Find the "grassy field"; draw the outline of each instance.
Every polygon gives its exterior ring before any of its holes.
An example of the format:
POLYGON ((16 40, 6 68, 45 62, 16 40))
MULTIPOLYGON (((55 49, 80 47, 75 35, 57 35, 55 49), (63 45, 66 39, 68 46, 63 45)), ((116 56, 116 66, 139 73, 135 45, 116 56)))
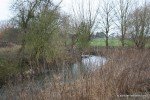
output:
MULTIPOLYGON (((105 41, 105 39, 103 38, 97 38, 99 39, 94 39, 91 41, 91 45, 94 46, 106 46, 105 41)), ((120 39, 109 39, 109 46, 121 46, 121 42, 120 39)), ((125 40, 125 45, 128 46, 133 46, 133 42, 130 40, 125 40)))

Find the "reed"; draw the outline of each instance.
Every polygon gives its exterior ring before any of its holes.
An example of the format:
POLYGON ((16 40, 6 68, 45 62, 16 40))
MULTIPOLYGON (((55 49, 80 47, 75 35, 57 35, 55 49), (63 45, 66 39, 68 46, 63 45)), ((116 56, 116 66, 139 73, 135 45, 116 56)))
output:
MULTIPOLYGON (((36 80, 29 81, 24 84, 19 84, 14 86, 10 85, 5 88, 3 93, 1 93, 0 98, 2 100, 56 100, 130 100, 129 97, 131 95, 141 95, 141 97, 135 97, 131 96, 132 100, 146 100, 150 99, 149 92, 150 94, 150 72, 149 74, 150 68, 150 53, 148 49, 143 50, 129 49, 111 49, 107 50, 103 49, 98 51, 97 54, 104 53, 108 60, 106 64, 102 66, 101 67, 100 69, 90 72, 87 74, 81 74, 78 79, 75 80, 70 82, 66 82, 62 81, 62 77, 63 78, 61 74, 53 74, 53 76, 51 80, 47 75, 44 80, 39 81, 40 85, 36 80), (121 96, 121 95, 125 95, 126 96, 121 96)), ((67 77, 70 78, 72 77, 67 77)))

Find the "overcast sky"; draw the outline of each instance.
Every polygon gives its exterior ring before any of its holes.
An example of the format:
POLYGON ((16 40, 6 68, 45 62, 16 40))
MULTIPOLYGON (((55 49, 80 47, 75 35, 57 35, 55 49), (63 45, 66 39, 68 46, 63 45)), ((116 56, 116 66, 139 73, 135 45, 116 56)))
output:
MULTIPOLYGON (((9 19, 13 16, 13 12, 11 12, 10 7, 10 6, 14 0, 0 0, 0 21, 4 20, 8 20, 9 19)), ((66 10, 70 7, 68 6, 71 5, 71 2, 69 2, 73 0, 63 0, 62 6, 63 10, 68 11, 66 10)), ((56 1, 61 1, 59 0, 53 0, 56 1)))
MULTIPOLYGON (((15 0, 0 0, 0 21, 3 20, 7 20, 11 18, 13 16, 13 12, 10 11, 10 7, 11 3, 15 0)), ((81 0, 63 0, 63 2, 61 6, 63 10, 67 12, 71 11, 72 7, 71 9, 73 1, 83 1, 81 0)), ((91 3, 95 6, 95 4, 92 3, 95 2, 97 0, 90 0, 93 2, 91 3)), ((55 1, 61 1, 59 0, 53 0, 53 1, 57 2, 55 1)), ((140 0, 138 1, 142 1, 144 0, 140 0)), ((89 0, 84 0, 87 1, 89 0)), ((98 0, 100 1, 102 0, 98 0)), ((150 0, 147 0, 149 1, 150 1, 150 0)))
MULTIPOLYGON (((14 0, 0 0, 0 21, 4 20, 8 20, 9 19, 12 17, 13 17, 13 11, 12 13, 10 7, 12 3, 14 0)), ((69 13, 73 10, 72 7, 72 6, 75 2, 79 2, 78 3, 82 1, 82 0, 63 0, 63 2, 61 4, 61 9, 66 12, 69 13)), ((95 6, 96 2, 95 4, 93 3, 99 0, 93 0, 95 1, 91 0, 92 2, 90 3, 95 6)), ((56 3, 57 3, 62 0, 52 0, 56 3)), ((87 6, 85 2, 90 1, 88 0, 83 0, 84 2, 85 3, 84 7, 87 6)), ((78 6, 77 4, 76 6, 78 6)))
POLYGON ((0 0, 0 20, 6 20, 12 17, 12 15, 10 11, 9 12, 9 7, 12 1, 13 0, 0 0))
MULTIPOLYGON (((88 12, 88 3, 87 3, 89 0, 63 0, 63 3, 62 1, 61 7, 62 11, 64 11, 68 14, 72 14, 72 15, 75 19, 78 18, 76 19, 81 19, 82 21, 82 19, 79 15, 78 17, 78 13, 79 13, 83 14, 82 12, 79 12, 79 8, 79 7, 83 7, 85 11, 84 10, 84 14, 86 14, 87 17, 89 15, 85 12, 88 12), (71 13, 73 12, 73 8, 77 9, 76 10, 76 12, 75 13, 71 13), (82 1, 84 1, 84 3, 83 3, 82 1), (82 5, 81 5, 82 3, 84 4, 82 5), (78 8, 76 8, 77 6, 78 8)), ((2 23, 2 26, 5 22, 6 21, 12 18, 13 16, 14 14, 15 16, 14 12, 11 11, 10 7, 12 3, 15 0, 0 0, 0 26, 2 23)), ((90 0, 91 7, 92 9, 92 14, 94 17, 97 7, 97 6, 101 6, 98 4, 102 4, 102 1, 108 1, 106 0, 90 0)), ((54 0, 52 0, 56 3, 60 3, 58 2, 62 0, 54 0)), ((137 0, 138 1, 140 2, 138 3, 143 3, 145 0, 137 0)), ((114 33, 114 29, 113 28, 110 32, 110 33, 114 33)), ((116 2, 118 0, 112 0, 114 1, 116 2)), ((150 0, 146 0, 146 1, 148 1, 149 3, 150 0)), ((110 2, 111 0, 107 0, 110 2)), ((132 0, 135 2, 136 0, 132 0)), ((116 28, 115 31, 116 33, 116 28)), ((139 5, 141 4, 137 4, 139 5)), ((114 25, 113 26, 114 28, 114 25)))

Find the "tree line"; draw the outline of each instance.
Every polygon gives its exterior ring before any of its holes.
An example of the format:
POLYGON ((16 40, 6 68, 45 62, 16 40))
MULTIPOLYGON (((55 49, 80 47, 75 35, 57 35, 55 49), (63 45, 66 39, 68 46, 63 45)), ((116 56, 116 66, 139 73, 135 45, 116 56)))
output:
MULTIPOLYGON (((93 6, 91 0, 86 1, 82 0, 82 2, 75 1, 72 5, 72 12, 70 15, 64 14, 61 13, 61 6, 60 8, 61 3, 54 5, 53 1, 51 0, 45 1, 41 0, 37 0, 33 1, 24 0, 22 1, 17 1, 12 5, 13 11, 17 13, 15 17, 13 18, 12 19, 14 25, 16 29, 21 29, 20 34, 22 33, 23 34, 27 33, 28 28, 31 28, 31 25, 28 25, 34 20, 39 21, 36 19, 38 19, 41 13, 47 13, 45 17, 49 17, 48 14, 49 13, 45 10, 51 10, 51 15, 57 14, 57 18, 61 20, 58 25, 63 34, 68 33, 65 35, 72 34, 70 35, 74 35, 72 41, 73 39, 72 44, 73 45, 79 40, 78 37, 84 37, 84 39, 82 39, 82 44, 84 40, 87 45, 90 40, 91 35, 95 33, 97 31, 103 32, 105 36, 106 44, 106 46, 109 46, 108 42, 109 38, 111 32, 118 33, 120 36, 120 40, 122 44, 122 46, 126 46, 125 41, 126 37, 130 37, 134 43, 136 47, 141 48, 145 47, 145 45, 148 41, 149 35, 149 14, 150 10, 148 1, 143 2, 139 0, 114 0, 116 1, 110 0, 112 1, 104 0, 97 0, 97 6, 93 6), (83 32, 78 32, 81 31, 83 32)), ((5 33, 10 33, 7 27, 7 32, 5 33)), ((7 34, 6 35, 6 40, 9 41, 9 39, 7 39, 7 34)), ((12 24, 10 29, 11 29, 13 25, 12 24)), ((13 32, 13 33, 17 33, 18 32, 13 32)), ((49 23, 51 22, 49 19, 49 23)), ((15 31, 15 29, 11 30, 15 31)), ((21 40, 20 38, 19 43, 21 40)))

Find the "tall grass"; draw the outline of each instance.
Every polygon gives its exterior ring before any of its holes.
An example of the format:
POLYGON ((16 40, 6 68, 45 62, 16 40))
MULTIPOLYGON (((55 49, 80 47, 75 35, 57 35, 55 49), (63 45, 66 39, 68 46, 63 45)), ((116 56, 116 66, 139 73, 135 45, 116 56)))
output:
MULTIPOLYGON (((109 59, 108 62, 99 69, 94 71, 92 71, 87 74, 81 74, 79 78, 76 80, 70 82, 66 82, 62 81, 63 76, 60 72, 60 74, 53 74, 53 78, 51 80, 47 75, 43 81, 42 79, 39 85, 38 82, 34 80, 31 80, 25 84, 18 85, 14 86, 10 85, 6 87, 4 92, 0 95, 0 99, 5 100, 118 100, 122 98, 117 96, 122 95, 146 95, 143 99, 143 97, 139 100, 148 100, 150 96, 149 97, 150 87, 150 53, 148 49, 143 50, 129 49, 121 49, 117 48, 119 49, 100 49, 96 52, 99 54, 103 54, 109 59)), ((123 99, 121 100, 125 100, 127 99, 123 99)))

